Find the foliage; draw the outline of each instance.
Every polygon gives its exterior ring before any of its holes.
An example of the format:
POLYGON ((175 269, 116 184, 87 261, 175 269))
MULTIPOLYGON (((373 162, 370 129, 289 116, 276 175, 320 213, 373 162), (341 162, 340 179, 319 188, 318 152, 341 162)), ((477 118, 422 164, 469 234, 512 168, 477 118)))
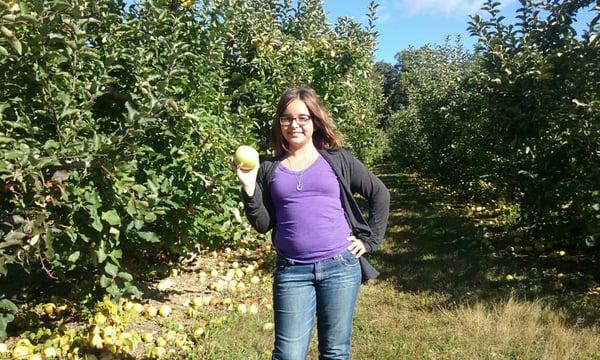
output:
MULTIPOLYGON (((236 241, 249 234, 249 227, 241 218, 238 185, 228 165, 234 149, 242 143, 260 146, 265 153, 272 114, 279 93, 288 87, 308 82, 322 95, 347 137, 347 146, 366 160, 373 159, 379 148, 369 140, 377 133, 378 111, 382 101, 372 76, 372 57, 376 34, 372 28, 364 29, 351 19, 340 19, 333 29, 326 21, 320 0, 299 1, 294 9, 289 1, 264 0, 260 1, 141 1, 126 9, 123 1, 45 1, 0 2, 2 34, 0 38, 0 190, 0 273, 7 282, 23 283, 24 272, 59 283, 92 284, 118 298, 122 292, 141 295, 132 284, 135 268, 189 253, 198 245, 213 246, 236 241)), ((374 4, 369 18, 374 19, 374 4)))
POLYGON ((7 299, 1 299, 0 302, 0 341, 4 340, 7 336, 6 329, 9 323, 14 320, 14 313, 18 310, 15 304, 11 301, 7 299))
POLYGON ((478 59, 467 53, 458 40, 453 45, 448 38, 443 45, 428 45, 418 49, 408 49, 399 53, 397 67, 401 69, 399 85, 406 93, 408 103, 390 117, 389 124, 391 141, 395 158, 431 174, 443 176, 445 183, 471 191, 476 190, 481 172, 477 167, 486 162, 485 153, 477 150, 485 145, 483 136, 479 130, 481 118, 476 115, 478 111, 479 97, 469 80, 478 67, 478 59))
POLYGON ((524 1, 518 11, 516 23, 507 25, 504 17, 500 16, 499 3, 488 1, 483 8, 490 16, 486 19, 474 15, 469 26, 471 33, 479 38, 474 55, 467 54, 460 45, 427 46, 400 52, 397 65, 401 70, 400 82, 407 93, 408 104, 390 117, 389 131, 396 156, 429 173, 467 196, 490 196, 516 203, 520 211, 518 221, 519 230, 535 239, 537 248, 564 246, 594 246, 600 235, 600 191, 597 180, 600 176, 599 95, 598 29, 599 9, 592 1, 524 1), (573 27, 579 13, 590 10, 596 14, 583 35, 578 35, 573 27))
POLYGON ((289 1, 262 0, 258 1, 231 1, 224 4, 222 10, 225 21, 224 40, 228 47, 225 56, 227 72, 224 76, 229 82, 225 91, 241 116, 253 120, 259 135, 261 145, 266 146, 269 142, 273 105, 281 92, 293 85, 309 84, 320 94, 329 108, 337 125, 346 138, 345 145, 366 162, 372 162, 382 149, 372 142, 373 137, 381 133, 376 129, 380 122, 380 113, 383 103, 379 82, 373 80, 374 75, 372 59, 375 46, 376 34, 373 29, 377 5, 371 4, 368 15, 369 27, 364 29, 350 18, 340 18, 333 28, 327 23, 320 0, 299 1, 296 9, 292 8, 289 1))
POLYGON ((383 83, 382 88, 383 94, 386 99, 386 106, 385 108, 389 113, 399 111, 403 106, 407 105, 406 93, 402 87, 402 83, 400 80, 401 70, 399 65, 394 66, 384 61, 380 61, 375 64, 375 70, 377 74, 383 78, 383 83))
POLYGON ((469 30, 479 37, 478 50, 484 60, 485 77, 480 78, 485 90, 484 106, 489 120, 488 134, 495 134, 495 144, 491 149, 497 156, 494 172, 500 179, 498 186, 512 190, 521 208, 521 225, 532 234, 545 239, 543 246, 553 247, 558 244, 567 245, 595 245, 600 235, 600 191, 598 179, 600 175, 600 94, 598 84, 600 80, 600 44, 596 38, 599 28, 600 10, 594 1, 550 1, 536 2, 523 0, 517 16, 519 20, 514 26, 506 25, 499 12, 497 3, 487 2, 483 8, 490 14, 487 22, 474 15, 469 30), (582 36, 578 36, 573 25, 582 11, 594 11, 595 16, 582 36))

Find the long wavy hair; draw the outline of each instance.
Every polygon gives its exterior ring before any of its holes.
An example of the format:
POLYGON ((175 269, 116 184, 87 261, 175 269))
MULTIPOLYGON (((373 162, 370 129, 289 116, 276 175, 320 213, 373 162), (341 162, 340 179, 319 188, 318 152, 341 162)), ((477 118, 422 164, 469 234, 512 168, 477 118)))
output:
POLYGON ((283 135, 279 119, 283 114, 288 105, 294 100, 301 100, 307 107, 312 118, 314 131, 313 132, 313 143, 317 149, 340 149, 342 146, 342 137, 335 127, 329 113, 313 89, 307 86, 301 86, 284 91, 279 100, 273 122, 271 138, 273 144, 278 154, 283 154, 289 151, 288 144, 283 135))

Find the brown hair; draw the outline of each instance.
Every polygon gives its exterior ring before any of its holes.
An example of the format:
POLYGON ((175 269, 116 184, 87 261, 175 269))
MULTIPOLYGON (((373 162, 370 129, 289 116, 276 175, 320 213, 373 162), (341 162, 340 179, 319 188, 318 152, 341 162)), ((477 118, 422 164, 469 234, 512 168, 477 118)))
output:
POLYGON ((274 118, 271 137, 273 145, 280 155, 288 151, 288 146, 287 142, 283 136, 279 119, 283 114, 289 103, 295 100, 301 100, 307 107, 312 118, 314 130, 313 135, 313 142, 317 149, 340 149, 342 145, 342 135, 336 130, 332 120, 327 110, 313 89, 307 86, 301 86, 284 91, 279 100, 274 118))

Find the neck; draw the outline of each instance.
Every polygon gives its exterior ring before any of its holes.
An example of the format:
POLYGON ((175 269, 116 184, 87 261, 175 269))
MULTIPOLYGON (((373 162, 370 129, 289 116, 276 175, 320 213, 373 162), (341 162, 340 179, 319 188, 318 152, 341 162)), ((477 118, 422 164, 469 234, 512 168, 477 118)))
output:
POLYGON ((288 157, 301 158, 303 158, 311 156, 317 151, 316 147, 311 143, 302 147, 294 149, 293 148, 289 149, 288 153, 288 157))

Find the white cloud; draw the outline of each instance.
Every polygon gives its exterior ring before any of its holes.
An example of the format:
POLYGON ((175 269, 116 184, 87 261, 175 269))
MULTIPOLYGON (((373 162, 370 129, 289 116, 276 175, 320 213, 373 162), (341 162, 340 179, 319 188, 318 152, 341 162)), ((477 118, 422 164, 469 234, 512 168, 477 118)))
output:
MULTIPOLYGON (((400 10, 405 15, 409 16, 430 13, 445 14, 451 16, 462 16, 478 12, 484 2, 483 0, 387 0, 390 1, 393 7, 400 10)), ((503 0, 501 7, 505 7, 507 5, 516 1, 517 0, 503 0)))
POLYGON ((378 19, 377 22, 382 23, 386 23, 392 19, 393 15, 393 11, 389 9, 389 5, 384 2, 380 2, 382 3, 379 3, 379 7, 377 9, 377 15, 378 19))

